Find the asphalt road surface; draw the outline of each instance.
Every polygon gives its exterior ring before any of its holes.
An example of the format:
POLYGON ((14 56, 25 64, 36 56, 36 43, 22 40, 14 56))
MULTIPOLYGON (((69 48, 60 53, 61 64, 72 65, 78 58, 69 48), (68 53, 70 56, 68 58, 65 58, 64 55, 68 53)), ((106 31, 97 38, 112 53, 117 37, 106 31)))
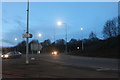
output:
MULTIPOLYGON (((77 65, 78 66, 74 65, 76 64, 78 64, 78 62, 76 60, 82 59, 79 57, 71 56, 64 55, 53 56, 51 55, 44 55, 38 54, 36 55, 31 55, 28 57, 33 57, 36 59, 34 60, 30 60, 30 64, 26 65, 25 62, 25 56, 24 54, 21 58, 11 59, 3 59, 2 62, 2 77, 5 78, 118 78, 118 72, 116 71, 105 70, 101 70, 93 68, 91 68, 83 66, 82 67, 77 65), (64 58, 62 57, 64 56, 64 58), (75 61, 77 62, 76 63, 75 62, 75 61), (72 63, 75 63, 75 64, 74 64, 72 63), (72 66, 71 64, 72 64, 73 64, 72 66), (67 58, 68 57, 70 58, 67 58)), ((79 64, 83 64, 84 64, 83 60, 79 61, 79 64)), ((90 61, 89 58, 88 59, 87 57, 88 61, 90 61)), ((113 60, 112 60, 113 62, 115 61, 113 60)), ((86 64, 88 63, 84 63, 86 64)))
POLYGON ((69 55, 59 55, 55 56, 48 54, 42 54, 38 55, 34 55, 36 56, 32 55, 35 57, 38 56, 39 58, 39 59, 47 61, 61 64, 74 66, 77 67, 81 67, 92 68, 102 70, 103 70, 118 71, 118 67, 119 61, 118 59, 114 59, 102 58, 88 57, 73 56, 69 55))

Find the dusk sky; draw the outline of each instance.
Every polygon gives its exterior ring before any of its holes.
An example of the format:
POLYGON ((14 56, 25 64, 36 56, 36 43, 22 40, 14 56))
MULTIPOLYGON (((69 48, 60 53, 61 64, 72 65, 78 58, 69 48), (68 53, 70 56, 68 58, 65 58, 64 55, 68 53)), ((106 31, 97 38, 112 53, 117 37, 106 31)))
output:
MULTIPOLYGON (((97 36, 99 38, 103 39, 103 37, 102 33, 103 27, 106 21, 114 18, 118 16, 118 3, 116 2, 30 2, 30 19, 29 30, 32 35, 33 33, 33 38, 30 39, 30 41, 34 39, 38 39, 41 42, 47 39, 49 39, 52 41, 54 41, 54 27, 55 29, 55 34, 56 40, 59 39, 65 39, 65 29, 66 25, 58 26, 56 25, 57 21, 62 21, 62 22, 67 24, 68 32, 68 41, 72 38, 79 39, 88 38, 91 31, 93 31, 97 36), (38 33, 42 33, 44 35, 40 38, 39 36, 38 38, 38 33), (80 30, 81 26, 83 29, 83 31, 80 30)), ((22 34, 25 34, 26 26, 26 15, 27 3, 25 2, 3 2, 2 5, 2 42, 3 46, 13 46, 25 39, 23 37, 22 39, 22 34), (13 39, 17 38, 18 40, 16 41, 13 39)))

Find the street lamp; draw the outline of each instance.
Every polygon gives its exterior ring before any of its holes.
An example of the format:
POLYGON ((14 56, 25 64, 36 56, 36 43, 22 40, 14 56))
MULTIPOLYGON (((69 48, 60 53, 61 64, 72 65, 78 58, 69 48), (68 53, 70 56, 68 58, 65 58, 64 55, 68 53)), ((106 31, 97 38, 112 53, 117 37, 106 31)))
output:
MULTIPOLYGON (((14 38, 15 42, 19 39, 15 38, 14 38)), ((17 51, 17 48, 15 48, 15 51, 17 51)), ((16 45, 16 47, 17 47, 17 46, 16 45)))
MULTIPOLYGON (((38 37, 41 38, 43 35, 40 33, 38 33, 38 37)), ((38 46, 39 49, 38 52, 40 55, 40 44, 42 43, 39 43, 38 46)))
POLYGON ((60 21, 58 21, 57 24, 58 26, 62 26, 60 25, 64 24, 60 21))
POLYGON ((40 33, 38 33, 38 37, 41 38, 43 35, 40 33))
POLYGON ((16 41, 19 39, 15 38, 13 39, 16 41))
MULTIPOLYGON (((29 55, 28 57, 29 51, 29 39, 30 38, 26 37, 26 64, 29 64, 29 55)), ((27 11, 27 20, 26 31, 27 36, 29 33, 29 0, 28 0, 27 11)))
POLYGON ((81 31, 85 29, 81 28, 80 28, 81 31))
POLYGON ((59 26, 64 25, 62 24, 66 25, 65 28, 66 26, 65 30, 66 34, 65 35, 66 42, 65 47, 65 51, 67 54, 67 24, 60 21, 58 21, 57 24, 59 26))
POLYGON ((42 37, 42 34, 40 33, 38 33, 38 37, 42 37))
MULTIPOLYGON (((82 40, 82 50, 84 50, 84 46, 83 39, 82 40)), ((85 29, 81 28, 79 29, 82 31, 85 29)), ((83 34, 82 33, 82 35, 83 35, 83 34)))

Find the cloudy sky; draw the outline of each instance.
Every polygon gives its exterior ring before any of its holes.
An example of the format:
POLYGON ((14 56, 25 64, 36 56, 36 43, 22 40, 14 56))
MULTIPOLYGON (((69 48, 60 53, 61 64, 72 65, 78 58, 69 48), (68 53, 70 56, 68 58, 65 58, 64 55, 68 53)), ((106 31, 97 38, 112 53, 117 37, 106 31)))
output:
MULTIPOLYGON (((72 38, 79 39, 88 38, 89 35, 92 30, 97 36, 97 37, 102 39, 103 38, 102 31, 104 25, 106 21, 114 18, 117 17, 118 13, 118 3, 116 2, 30 2, 30 19, 29 30, 32 35, 33 33, 33 38, 29 40, 35 39, 39 39, 37 40, 42 41, 48 39, 49 39, 52 41, 54 41, 54 28, 55 30, 55 35, 56 39, 65 39, 65 27, 67 27, 68 35, 68 41, 72 38), (66 24, 67 24, 67 26, 63 24, 63 25, 60 26, 56 25, 57 21, 60 21, 66 24), (38 33, 42 33, 42 37, 38 37, 38 33), (80 30, 80 28, 83 28, 83 31, 80 30)), ((26 30, 26 15, 27 3, 25 2, 3 2, 2 5, 2 37, 0 41, 2 42, 3 46, 13 46, 25 39, 23 37, 22 39, 22 34, 25 34, 26 30), (16 42, 15 39, 15 38, 17 38, 16 42)))

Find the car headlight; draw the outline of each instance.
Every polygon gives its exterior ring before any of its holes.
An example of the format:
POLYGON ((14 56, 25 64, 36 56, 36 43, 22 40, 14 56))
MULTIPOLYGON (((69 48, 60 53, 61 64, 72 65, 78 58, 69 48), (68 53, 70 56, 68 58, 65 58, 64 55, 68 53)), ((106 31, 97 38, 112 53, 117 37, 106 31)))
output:
POLYGON ((54 54, 57 55, 57 52, 55 50, 54 54))
POLYGON ((58 54, 57 51, 52 52, 53 55, 57 55, 58 54))
POLYGON ((0 56, 3 57, 3 55, 0 56))
POLYGON ((7 58, 10 56, 6 55, 3 57, 7 58))

